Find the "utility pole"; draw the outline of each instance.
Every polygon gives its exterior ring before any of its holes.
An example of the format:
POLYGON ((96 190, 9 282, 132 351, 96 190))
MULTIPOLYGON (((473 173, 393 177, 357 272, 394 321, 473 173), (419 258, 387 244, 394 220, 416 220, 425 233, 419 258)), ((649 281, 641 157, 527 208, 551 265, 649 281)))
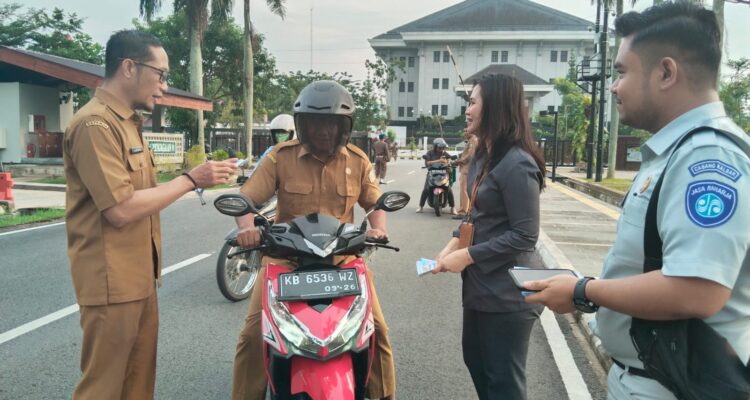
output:
MULTIPOLYGON (((593 176, 594 142, 594 128, 596 120, 596 113, 597 81, 593 81, 592 86, 592 97, 589 127, 587 134, 587 179, 591 179, 593 176)), ((600 30, 601 0, 597 0, 597 12, 595 26, 595 32, 598 36, 600 30)), ((605 62, 600 56, 600 60, 603 64, 605 62)), ((598 52, 602 52, 600 48, 598 52)))
POLYGON ((603 140, 604 118, 604 114, 606 102, 605 94, 607 74, 607 36, 608 25, 609 3, 605 0, 604 5, 603 28, 600 34, 600 43, 601 65, 600 71, 599 116, 599 120, 597 140, 597 149, 596 182, 601 182, 602 178, 603 164, 603 140))
POLYGON ((313 12, 314 6, 311 6, 310 11, 310 71, 313 71, 313 12))

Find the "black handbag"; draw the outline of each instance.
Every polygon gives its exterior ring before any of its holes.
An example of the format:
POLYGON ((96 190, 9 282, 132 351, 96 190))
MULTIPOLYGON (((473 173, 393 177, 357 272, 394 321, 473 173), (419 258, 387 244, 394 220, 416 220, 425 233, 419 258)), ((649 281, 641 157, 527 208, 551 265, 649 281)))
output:
MULTIPOLYGON (((684 400, 750 400, 750 368, 742 362, 727 340, 701 319, 692 319, 668 321, 656 321, 632 318, 630 335, 647 374, 671 391, 678 398, 684 400)), ((656 184, 647 208, 644 235, 644 273, 662 269, 662 242, 657 229, 657 208, 660 191, 665 173, 664 171, 656 184)), ((690 131, 684 135, 677 144, 675 150, 684 143, 687 138, 701 128, 690 131)), ((731 137, 729 133, 717 129, 716 132, 731 137)))

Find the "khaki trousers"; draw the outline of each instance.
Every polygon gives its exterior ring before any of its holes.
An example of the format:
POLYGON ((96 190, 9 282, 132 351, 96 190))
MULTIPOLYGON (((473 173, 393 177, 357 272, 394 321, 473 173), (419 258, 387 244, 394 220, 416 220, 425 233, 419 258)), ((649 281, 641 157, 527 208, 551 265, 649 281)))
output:
POLYGON ((158 305, 156 291, 150 297, 131 302, 98 306, 80 306, 80 323, 83 333, 81 353, 81 366, 82 376, 73 394, 73 400, 102 399, 153 399, 154 395, 158 330, 158 305))
MULTIPOLYGON (((232 395, 232 400, 265 400, 267 381, 264 366, 262 327, 262 291, 258 289, 265 271, 265 265, 268 259, 264 259, 263 266, 259 271, 258 280, 256 286, 251 295, 248 314, 245 320, 245 325, 240 334, 236 350, 234 363, 232 395)), ((367 390, 367 397, 373 399, 383 398, 395 394, 396 385, 395 380, 395 368, 391 346, 388 337, 388 329, 373 285, 372 274, 368 268, 368 273, 370 280, 370 291, 376 338, 373 364, 367 390)))
POLYGON ((381 179, 385 179, 387 170, 387 162, 385 156, 376 156, 375 169, 376 174, 377 178, 381 179))
POLYGON ((460 207, 458 211, 459 214, 464 214, 468 212, 469 206, 468 180, 468 169, 465 173, 461 172, 459 181, 460 201, 460 207))

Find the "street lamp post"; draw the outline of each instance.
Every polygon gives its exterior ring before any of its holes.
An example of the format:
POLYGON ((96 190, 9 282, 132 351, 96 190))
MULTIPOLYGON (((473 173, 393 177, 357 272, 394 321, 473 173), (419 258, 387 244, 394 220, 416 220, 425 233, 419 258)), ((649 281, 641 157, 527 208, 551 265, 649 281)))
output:
POLYGON ((541 116, 554 115, 553 141, 553 150, 552 173, 552 181, 555 182, 556 180, 556 167, 558 155, 558 146, 557 148, 558 142, 557 138, 558 126, 558 120, 559 110, 553 111, 547 111, 543 110, 539 112, 541 116))

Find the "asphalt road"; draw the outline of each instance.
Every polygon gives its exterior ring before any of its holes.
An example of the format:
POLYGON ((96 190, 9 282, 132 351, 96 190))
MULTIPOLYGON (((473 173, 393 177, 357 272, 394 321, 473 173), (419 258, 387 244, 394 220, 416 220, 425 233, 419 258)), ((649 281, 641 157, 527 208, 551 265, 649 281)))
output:
MULTIPOLYGON (((418 161, 400 160, 389 166, 388 184, 382 188, 404 190, 412 196, 412 203, 405 209, 389 215, 388 226, 392 244, 401 247, 400 253, 383 250, 374 255, 371 264, 379 297, 389 326, 396 359, 399 399, 472 399, 476 396, 461 355, 461 330, 460 276, 451 274, 416 277, 414 262, 421 257, 433 258, 448 239, 456 221, 427 212, 418 215, 414 212, 425 175, 418 161)), ((231 219, 221 215, 210 204, 202 208, 197 199, 188 196, 162 212, 164 267, 186 265, 166 275, 159 293, 160 323, 157 386, 157 399, 229 399, 235 343, 247 308, 247 302, 231 303, 221 296, 215 281, 215 264, 222 237, 233 225, 231 219)), ((0 236, 0 399, 68 399, 79 376, 80 329, 77 312, 69 311, 68 315, 9 340, 3 340, 3 335, 25 324, 74 305, 75 299, 68 268, 64 225, 0 236)), ((527 369, 529 399, 604 399, 603 374, 576 330, 567 319, 550 315, 548 319, 562 335, 556 339, 538 324, 533 330, 527 369), (576 376, 583 385, 576 390, 576 376), (572 363, 565 364, 566 354, 572 363)), ((207 192, 209 202, 218 192, 207 192)))

